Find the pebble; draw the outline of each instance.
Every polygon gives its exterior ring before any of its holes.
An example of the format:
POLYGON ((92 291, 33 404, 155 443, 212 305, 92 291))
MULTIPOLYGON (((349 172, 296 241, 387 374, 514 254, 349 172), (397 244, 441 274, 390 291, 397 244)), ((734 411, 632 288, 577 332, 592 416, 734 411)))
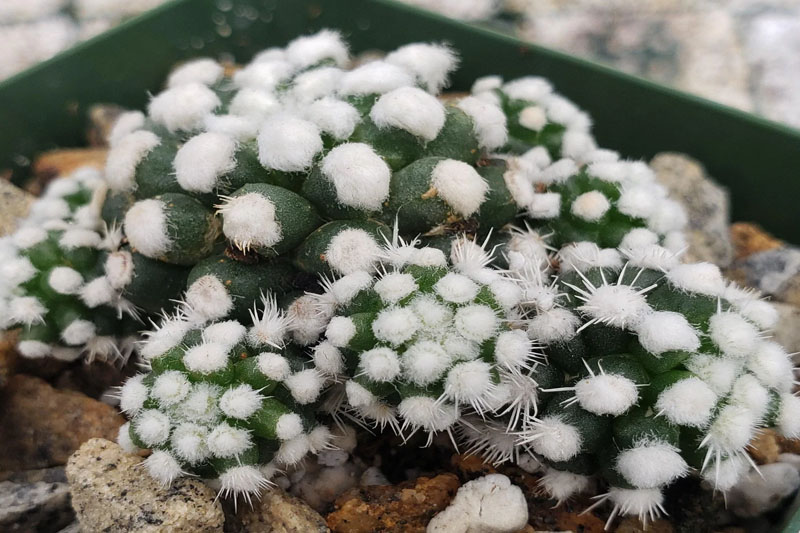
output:
POLYGON ((3 437, 3 452, 0 456, 0 470, 28 470, 65 464, 70 455, 85 441, 94 437, 115 439, 119 428, 124 422, 124 418, 112 407, 74 391, 57 390, 41 379, 21 374, 17 374, 11 378, 2 393, 0 415, 0 433, 3 437))
MULTIPOLYGON (((264 492, 260 500, 254 503, 252 509, 248 506, 241 506, 237 517, 242 533, 309 533, 329 531, 324 518, 301 499, 288 494, 281 489, 277 487, 264 492)), ((226 530, 230 529, 226 523, 226 530)))
POLYGON ((771 250, 781 247, 784 243, 765 231, 759 225, 745 222, 736 222, 730 225, 731 240, 734 250, 734 259, 740 260, 755 253, 771 250))
POLYGON ((779 301, 795 305, 800 305, 800 249, 788 246, 784 246, 751 254, 732 263, 728 273, 731 278, 742 284, 755 288, 779 301))
POLYGON ((135 531, 139 533, 169 532, 174 533, 223 533, 224 513, 214 491, 197 479, 189 478, 178 479, 168 488, 164 488, 141 467, 142 458, 126 454, 119 445, 104 439, 94 438, 85 443, 70 457, 66 470, 72 497, 72 503, 83 531, 135 531))
POLYGON ((71 523, 75 519, 70 505, 69 488, 66 482, 63 468, 59 468, 39 470, 16 473, 0 483, 0 531, 57 531, 71 523))
POLYGON ((11 234, 17 226, 17 219, 26 216, 34 199, 33 195, 15 186, 9 182, 0 178, 0 237, 6 235, 11 234))
POLYGON ((741 479, 727 494, 728 508, 738 515, 744 517, 753 517, 774 509, 787 497, 794 493, 800 486, 800 474, 792 464, 777 462, 759 466, 760 473, 752 470, 741 479))
POLYGON ((778 441, 778 436, 775 431, 768 429, 764 429, 753 438, 747 448, 747 451, 757 464, 762 465, 777 462, 780 454, 780 447, 778 441))

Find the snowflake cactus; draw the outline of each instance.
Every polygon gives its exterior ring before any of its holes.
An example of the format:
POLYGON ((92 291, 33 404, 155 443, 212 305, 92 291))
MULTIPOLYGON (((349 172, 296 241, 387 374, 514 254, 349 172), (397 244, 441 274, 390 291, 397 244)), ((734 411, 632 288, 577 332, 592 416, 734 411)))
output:
POLYGON ((189 474, 216 481, 222 495, 241 496, 248 500, 269 484, 271 478, 279 469, 296 464, 309 452, 327 448, 330 435, 328 428, 316 423, 314 405, 323 387, 323 376, 308 364, 296 347, 284 343, 290 321, 273 300, 265 297, 261 311, 253 310, 250 328, 235 320, 214 322, 199 327, 181 317, 166 319, 143 344, 142 353, 151 371, 131 378, 120 390, 120 407, 132 420, 120 430, 119 442, 127 449, 148 448, 154 450, 144 463, 150 474, 166 486, 178 477, 189 474))
POLYGON ((70 361, 85 354, 88 360, 127 360, 133 348, 137 312, 132 304, 106 284, 93 282, 106 253, 99 215, 99 199, 104 188, 102 178, 95 170, 81 169, 50 184, 41 198, 34 202, 28 215, 14 234, 2 239, 0 258, 2 273, 0 277, 0 328, 22 327, 18 349, 23 356, 33 358, 49 356, 70 361))

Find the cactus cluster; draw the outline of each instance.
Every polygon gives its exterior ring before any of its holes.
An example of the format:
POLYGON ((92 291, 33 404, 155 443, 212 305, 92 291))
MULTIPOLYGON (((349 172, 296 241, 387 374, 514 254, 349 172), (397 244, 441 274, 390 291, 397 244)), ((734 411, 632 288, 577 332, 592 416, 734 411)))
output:
POLYGON ((760 427, 774 426, 788 436, 800 436, 800 401, 792 395, 792 362, 782 348, 764 337, 777 318, 773 308, 757 296, 726 282, 715 265, 679 263, 686 217, 646 165, 596 147, 589 117, 540 78, 481 78, 467 96, 437 97, 458 61, 452 49, 440 44, 408 44, 380 59, 354 65, 339 34, 323 31, 265 51, 237 70, 208 59, 193 60, 172 71, 165 90, 152 98, 147 113, 124 113, 109 136, 110 151, 92 224, 110 227, 85 279, 112 289, 103 304, 167 316, 141 343, 140 354, 149 371, 132 379, 121 391, 121 408, 133 418, 120 439, 128 448, 153 448, 146 467, 165 484, 186 472, 217 480, 225 494, 255 495, 276 471, 327 445, 329 433, 317 420, 348 418, 405 435, 447 433, 454 442, 494 462, 513 461, 541 467, 543 488, 559 502, 600 482, 615 512, 649 518, 661 510, 664 487, 678 478, 696 472, 719 490, 728 490, 747 467, 745 448, 760 427))

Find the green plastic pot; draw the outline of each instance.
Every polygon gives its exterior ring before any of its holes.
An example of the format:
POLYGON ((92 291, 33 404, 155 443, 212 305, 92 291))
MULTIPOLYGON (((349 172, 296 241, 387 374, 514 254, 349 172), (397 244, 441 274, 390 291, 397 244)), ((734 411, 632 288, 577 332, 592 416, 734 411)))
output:
MULTIPOLYGON (((618 71, 521 41, 494 31, 457 22, 388 0, 176 0, 128 22, 0 84, 0 169, 10 169, 15 183, 24 181, 35 153, 55 147, 76 146, 83 144, 87 106, 100 102, 112 102, 137 109, 145 105, 149 93, 158 90, 173 63, 198 55, 225 56, 245 62, 257 51, 325 27, 341 29, 357 52, 372 49, 390 49, 415 40, 446 41, 462 52, 462 63, 452 82, 454 90, 467 90, 475 77, 496 73, 508 78, 531 74, 548 77, 559 91, 575 101, 592 115, 599 145, 617 150, 629 158, 648 158, 661 151, 682 151, 700 160, 732 193, 734 219, 755 221, 781 238, 800 243, 800 226, 796 222, 796 204, 800 196, 800 132, 618 71)), ((800 532, 800 500, 796 501, 782 531, 788 533, 800 532)))

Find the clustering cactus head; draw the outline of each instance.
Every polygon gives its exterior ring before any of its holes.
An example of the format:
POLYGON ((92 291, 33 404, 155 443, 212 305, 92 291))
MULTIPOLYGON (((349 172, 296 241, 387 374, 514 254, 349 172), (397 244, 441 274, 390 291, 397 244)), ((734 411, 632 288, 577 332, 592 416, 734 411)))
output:
POLYGON ((121 429, 119 440, 127 449, 149 448, 154 451, 143 463, 153 477, 168 486, 178 476, 189 474, 217 480, 222 494, 248 498, 259 493, 279 469, 296 464, 310 451, 318 451, 328 445, 330 434, 326 427, 317 424, 313 405, 319 396, 323 385, 323 377, 307 363, 294 346, 283 344, 289 321, 273 300, 265 299, 263 310, 253 315, 254 325, 249 328, 234 320, 215 322, 199 328, 177 317, 166 321, 145 342, 142 351, 152 370, 129 379, 120 391, 120 407, 132 420, 121 429))
POLYGON ((105 245, 100 226, 98 192, 102 193, 102 177, 94 170, 82 169, 69 176, 53 181, 40 199, 34 202, 29 215, 13 235, 2 239, 0 246, 0 328, 22 327, 18 349, 23 356, 34 358, 49 356, 70 361, 86 354, 88 359, 127 360, 133 348, 136 312, 133 306, 105 283, 95 281, 98 265, 105 253, 105 245))

